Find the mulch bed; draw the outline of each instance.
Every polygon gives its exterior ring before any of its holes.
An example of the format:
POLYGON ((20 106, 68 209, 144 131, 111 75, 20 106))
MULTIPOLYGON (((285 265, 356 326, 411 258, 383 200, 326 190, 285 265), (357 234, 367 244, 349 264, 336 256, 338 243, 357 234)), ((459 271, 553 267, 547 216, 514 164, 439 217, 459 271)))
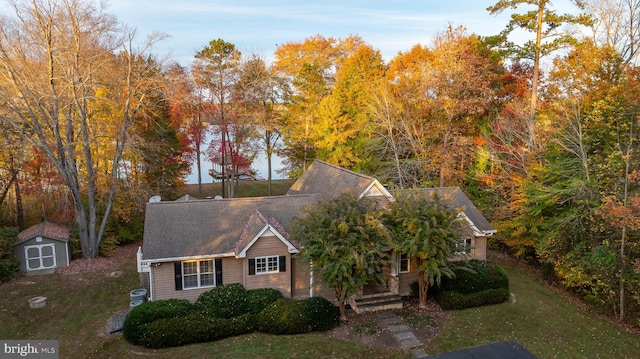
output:
MULTIPOLYGON (((381 322, 376 313, 368 313, 358 314, 349 309, 347 312, 347 321, 342 323, 337 327, 324 333, 329 337, 357 343, 369 347, 379 347, 391 349, 402 348, 400 342, 395 338, 393 333, 381 322), (361 327, 363 323, 374 323, 377 328, 376 334, 368 334, 358 332, 357 328, 361 327)), ((418 308, 418 304, 416 299, 408 298, 403 298, 404 302, 404 306, 403 311, 409 311, 419 315, 428 315, 433 319, 434 325, 416 328, 410 326, 411 330, 419 341, 423 344, 428 344, 432 339, 436 337, 440 329, 446 320, 448 314, 443 311, 436 302, 428 299, 427 308, 422 309, 418 308)))

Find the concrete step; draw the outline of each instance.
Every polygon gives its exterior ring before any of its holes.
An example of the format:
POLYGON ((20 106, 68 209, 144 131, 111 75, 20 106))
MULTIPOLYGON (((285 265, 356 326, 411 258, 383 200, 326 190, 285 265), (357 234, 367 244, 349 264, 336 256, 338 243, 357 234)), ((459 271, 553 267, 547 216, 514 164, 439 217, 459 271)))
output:
POLYGON ((387 293, 384 293, 373 296, 369 296, 362 298, 355 299, 351 304, 353 310, 357 313, 374 312, 387 310, 402 309, 403 303, 400 296, 395 294, 387 293))

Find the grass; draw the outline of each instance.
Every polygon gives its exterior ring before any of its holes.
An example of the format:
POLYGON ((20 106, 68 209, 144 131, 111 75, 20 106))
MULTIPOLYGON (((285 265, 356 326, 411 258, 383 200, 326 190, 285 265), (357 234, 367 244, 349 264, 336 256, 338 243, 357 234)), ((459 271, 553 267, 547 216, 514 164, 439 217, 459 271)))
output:
POLYGON ((363 322, 359 323, 355 323, 353 326, 353 330, 356 334, 361 335, 372 335, 376 334, 379 330, 379 328, 377 324, 373 322, 363 322))
POLYGON ((186 357, 199 358, 209 357, 224 358, 367 358, 406 358, 406 351, 366 347, 349 342, 330 338, 321 333, 290 336, 279 336, 255 333, 213 342, 159 350, 153 350, 131 345, 118 334, 108 334, 107 323, 112 314, 129 307, 130 291, 139 287, 139 278, 135 263, 135 252, 137 244, 118 249, 127 251, 120 260, 113 260, 111 264, 102 269, 71 274, 58 274, 43 276, 19 277, 0 285, 2 296, 0 303, 0 339, 9 340, 29 339, 36 340, 59 340, 60 358, 165 358, 169 359, 186 357), (36 296, 47 296, 47 305, 40 309, 29 309, 28 299, 36 296))
MULTIPOLYGON (((260 197, 268 195, 268 181, 264 180, 258 181, 252 181, 244 180, 239 182, 236 197, 260 197)), ((180 189, 180 195, 188 194, 193 197, 199 198, 204 197, 214 197, 217 195, 221 195, 222 191, 221 183, 202 183, 202 196, 198 195, 198 184, 189 184, 180 189)), ((284 195, 295 181, 294 179, 281 179, 277 180, 272 180, 272 195, 284 195)))
POLYGON ((423 328, 437 325, 435 321, 429 314, 419 314, 411 311, 401 310, 394 312, 398 317, 402 318, 405 323, 410 326, 414 328, 423 328))
MULTIPOLYGON (((152 350, 131 345, 118 334, 107 334, 107 322, 112 314, 129 306, 129 291, 140 287, 135 265, 135 246, 124 247, 125 255, 102 269, 72 274, 61 274, 33 277, 20 277, 0 286, 0 340, 22 339, 59 340, 61 358, 147 358, 206 357, 229 358, 406 358, 406 351, 366 347, 350 342, 330 338, 320 333, 290 336, 278 336, 255 333, 213 342, 159 350, 152 350), (40 295, 48 297, 46 308, 30 310, 27 299, 40 295)), ((538 283, 524 271, 507 263, 500 263, 509 275, 513 299, 503 304, 452 312, 437 337, 425 346, 427 353, 435 354, 501 341, 516 340, 540 358, 637 358, 640 338, 573 306, 571 302, 538 283)), ((416 321, 415 327, 430 323, 428 314, 416 317, 404 316, 408 322, 416 321)), ((370 325, 362 325, 363 333, 371 330, 370 325)))
POLYGON ((506 271, 510 279, 511 300, 503 304, 450 312, 450 317, 438 335, 427 349, 428 353, 439 353, 501 341, 517 341, 539 358, 637 358, 640 339, 637 335, 624 331, 616 325, 603 320, 572 305, 568 299, 560 296, 539 283, 524 271, 505 262, 499 263, 506 271))

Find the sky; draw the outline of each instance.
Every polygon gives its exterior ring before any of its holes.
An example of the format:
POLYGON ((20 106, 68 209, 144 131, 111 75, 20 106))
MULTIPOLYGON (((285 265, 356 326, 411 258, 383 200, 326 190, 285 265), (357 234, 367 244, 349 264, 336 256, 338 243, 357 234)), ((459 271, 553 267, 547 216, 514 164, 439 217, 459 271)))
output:
MULTIPOLYGON (((359 35, 369 44, 380 51, 387 62, 400 51, 409 51, 414 44, 426 45, 449 24, 465 26, 470 32, 482 35, 493 35, 504 29, 510 14, 490 15, 486 8, 494 4, 496 0, 387 0, 329 1, 258 0, 183 0, 179 2, 156 0, 109 0, 107 4, 107 11, 117 16, 119 20, 138 30, 139 37, 157 30, 171 36, 155 48, 158 54, 167 55, 185 66, 190 64, 195 54, 212 40, 220 38, 235 45, 243 54, 254 53, 270 60, 279 43, 300 42, 309 37, 319 34, 327 37, 344 38, 350 35, 359 35)), ((556 0, 557 4, 570 1, 556 0)))
MULTIPOLYGON (((366 43, 379 50, 387 62, 400 52, 408 51, 416 44, 429 45, 439 32, 443 32, 449 24, 466 26, 468 32, 484 36, 497 34, 506 26, 513 11, 508 10, 498 15, 490 15, 486 8, 495 4, 497 0, 341 0, 306 1, 282 0, 165 0, 108 0, 106 10, 130 27, 136 29, 139 38, 143 39, 154 31, 165 33, 170 37, 155 46, 153 50, 157 55, 176 61, 184 66, 189 66, 197 53, 211 41, 219 38, 234 45, 243 55, 256 54, 270 62, 278 45, 289 42, 301 42, 307 38, 318 34, 325 37, 344 38, 350 35, 360 35, 366 43)), ((554 0, 551 6, 560 13, 575 12, 569 0, 554 0)), ((259 161, 254 167, 262 177, 267 177, 265 161, 259 161)), ((197 178, 193 174, 187 178, 187 183, 197 183, 197 178)), ((532 6, 517 8, 517 12, 530 11, 532 6)), ((212 179, 205 172, 202 182, 208 182, 212 179)), ((205 164, 204 168, 209 169, 211 164, 205 164)))

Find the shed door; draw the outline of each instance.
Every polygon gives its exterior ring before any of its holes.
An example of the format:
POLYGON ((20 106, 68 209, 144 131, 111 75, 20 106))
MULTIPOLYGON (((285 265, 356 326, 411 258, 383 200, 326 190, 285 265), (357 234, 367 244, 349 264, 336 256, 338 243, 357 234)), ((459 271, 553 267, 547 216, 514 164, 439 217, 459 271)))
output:
POLYGON ((52 244, 47 244, 28 246, 25 247, 25 252, 26 266, 27 270, 34 270, 54 268, 56 267, 55 244, 51 243, 52 244))

